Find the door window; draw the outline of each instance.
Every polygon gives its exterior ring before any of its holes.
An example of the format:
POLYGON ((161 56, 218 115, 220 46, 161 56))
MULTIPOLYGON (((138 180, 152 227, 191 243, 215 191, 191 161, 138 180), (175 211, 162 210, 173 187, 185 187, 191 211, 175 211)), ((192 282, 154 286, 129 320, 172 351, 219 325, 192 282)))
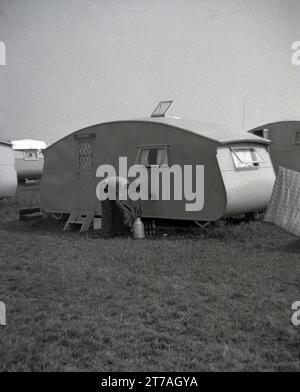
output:
POLYGON ((137 164, 140 164, 149 167, 156 165, 160 166, 163 165, 167 165, 168 163, 167 148, 166 146, 164 147, 143 147, 139 149, 136 161, 137 164))

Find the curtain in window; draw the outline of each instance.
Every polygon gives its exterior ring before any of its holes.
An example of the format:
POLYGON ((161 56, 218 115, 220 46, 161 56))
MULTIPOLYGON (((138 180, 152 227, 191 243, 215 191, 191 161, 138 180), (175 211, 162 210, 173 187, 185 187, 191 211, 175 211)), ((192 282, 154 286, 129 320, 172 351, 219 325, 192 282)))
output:
POLYGON ((299 144, 300 142, 300 131, 296 131, 295 134, 295 143, 299 144))
POLYGON ((162 165, 167 164, 166 159, 166 149, 158 149, 157 154, 157 163, 158 165, 162 165))
POLYGON ((141 151, 140 162, 142 165, 147 166, 148 164, 148 160, 149 150, 143 149, 141 151))
POLYGON ((142 149, 140 152, 139 163, 145 166, 154 165, 163 165, 168 163, 167 160, 167 152, 166 148, 151 148, 147 149, 142 149))

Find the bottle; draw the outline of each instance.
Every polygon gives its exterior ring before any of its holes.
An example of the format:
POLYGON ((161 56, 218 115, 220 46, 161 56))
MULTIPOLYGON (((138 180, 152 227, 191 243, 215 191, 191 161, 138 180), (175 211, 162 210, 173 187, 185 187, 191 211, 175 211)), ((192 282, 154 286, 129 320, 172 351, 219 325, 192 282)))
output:
POLYGON ((145 238, 145 231, 143 222, 142 222, 140 217, 137 217, 134 222, 133 225, 133 235, 134 239, 141 239, 145 238))

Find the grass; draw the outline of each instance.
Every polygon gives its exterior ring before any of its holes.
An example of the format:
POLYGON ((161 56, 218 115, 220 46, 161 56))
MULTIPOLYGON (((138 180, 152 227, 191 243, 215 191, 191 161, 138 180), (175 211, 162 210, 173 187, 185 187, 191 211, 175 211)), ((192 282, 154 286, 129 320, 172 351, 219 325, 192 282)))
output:
POLYGON ((0 300, 7 304, 7 326, 0 328, 0 371, 169 371, 300 370, 300 329, 291 325, 291 304, 300 298, 300 240, 278 228, 260 221, 237 225, 219 224, 206 230, 196 228, 162 229, 153 237, 140 241, 124 238, 105 240, 92 233, 81 235, 75 232, 63 233, 60 225, 41 219, 18 222, 17 206, 39 203, 37 188, 23 187, 13 202, 0 202, 0 250, 0 300))

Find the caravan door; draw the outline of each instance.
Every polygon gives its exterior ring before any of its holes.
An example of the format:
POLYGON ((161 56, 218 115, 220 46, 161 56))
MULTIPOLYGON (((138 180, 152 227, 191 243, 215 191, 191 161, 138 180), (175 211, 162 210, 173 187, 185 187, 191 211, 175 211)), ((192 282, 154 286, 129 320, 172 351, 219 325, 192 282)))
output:
POLYGON ((146 167, 148 175, 146 187, 148 191, 148 200, 142 200, 142 214, 144 217, 155 218, 169 218, 170 200, 163 200, 162 190, 164 174, 167 174, 168 170, 168 146, 164 145, 153 145, 147 146, 140 147, 136 163, 146 167))

